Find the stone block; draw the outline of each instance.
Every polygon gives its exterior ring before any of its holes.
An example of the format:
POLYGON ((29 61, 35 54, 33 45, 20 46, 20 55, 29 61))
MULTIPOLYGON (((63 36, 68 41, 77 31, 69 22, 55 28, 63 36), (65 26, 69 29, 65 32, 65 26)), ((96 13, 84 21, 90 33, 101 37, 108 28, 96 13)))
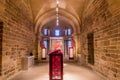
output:
POLYGON ((27 70, 34 65, 34 56, 28 56, 30 57, 26 57, 22 58, 22 63, 21 61, 22 69, 23 70, 27 70))

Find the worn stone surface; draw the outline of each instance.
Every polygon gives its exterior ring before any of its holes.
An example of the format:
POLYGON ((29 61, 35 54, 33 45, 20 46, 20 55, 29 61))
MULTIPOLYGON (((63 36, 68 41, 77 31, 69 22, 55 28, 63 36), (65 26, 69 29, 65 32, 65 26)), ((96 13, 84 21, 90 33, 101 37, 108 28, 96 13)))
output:
POLYGON ((2 38, 3 28, 3 24, 4 23, 0 22, 0 76, 1 76, 2 64, 2 38))
MULTIPOLYGON (((2 74, 2 78, 6 80, 7 79, 21 70, 21 58, 29 55, 30 52, 32 52, 33 46, 33 35, 34 37, 33 30, 33 25, 32 14, 30 9, 30 5, 28 4, 23 0, 0 0, 0 11, 1 11, 0 15, 0 19, 3 23, 3 35, 2 44, 2 49, 0 53, 1 60, 2 58, 2 72, 0 69, 0 71, 2 74), (1 54, 2 52, 2 56, 1 54)), ((1 38, 1 25, 0 27, 0 40, 1 38)), ((1 46, 0 48, 1 50, 1 46)))
MULTIPOLYGON (((81 51, 82 60, 83 65, 85 63, 91 67, 95 70, 99 72, 103 75, 109 80, 120 80, 120 0, 84 0, 79 0, 77 4, 75 0, 70 0, 69 2, 65 1, 68 5, 72 5, 72 6, 68 8, 74 7, 72 8, 74 11, 67 9, 66 12, 70 13, 72 16, 71 12, 75 12, 79 23, 76 22, 76 25, 80 23, 80 27, 78 25, 76 29, 79 31, 80 28, 80 32, 78 35, 76 33, 78 39, 78 43, 76 40, 76 46, 78 50, 77 52, 80 53, 79 51, 81 51), (88 38, 89 33, 93 33, 93 48, 91 48, 92 41, 89 46, 88 38), (94 59, 93 64, 89 64, 88 62, 90 62, 94 59), (94 56, 92 55, 91 57, 90 52, 94 53, 94 56), (79 41, 79 36, 81 41, 80 43, 79 41), (82 6, 78 3, 80 2, 82 5, 82 6), (94 49, 94 52, 92 50, 90 49, 94 49), (84 3, 85 4, 81 3, 83 1, 84 3)), ((33 29, 33 19, 32 12, 30 7, 29 0, 0 0, 0 22, 3 22, 3 27, 0 26, 0 74, 0 78, 2 73, 2 78, 5 80, 17 73, 21 70, 21 58, 26 56, 33 50, 33 46, 36 46, 34 52, 37 53, 38 45, 38 35, 36 38, 34 36, 33 29), (35 41, 34 39, 37 39, 36 40, 36 44, 32 43, 35 41)), ((33 11, 35 11, 34 14, 34 19, 36 13, 36 17, 38 11, 39 13, 39 6, 38 8, 39 3, 36 5, 37 1, 33 0, 30 0, 31 4, 35 1, 34 5, 35 5, 34 9, 32 6, 33 11), (36 11, 36 7, 38 7, 36 11)), ((44 10, 49 12, 48 8, 42 5, 40 5, 40 9, 44 9, 40 11, 42 12, 38 15, 43 14, 44 10)), ((49 7, 51 7, 46 4, 46 1, 44 1, 40 0, 40 4, 44 4, 43 3, 49 7)), ((63 17, 65 17, 64 13, 61 13, 63 17)), ((67 19, 69 19, 74 21, 74 19, 70 18, 67 19)), ((41 21, 45 18, 41 19, 40 23, 43 23, 41 21)), ((66 14, 68 16, 66 17, 70 17, 70 16, 66 14)), ((52 14, 46 13, 50 15, 52 14)), ((35 55, 38 56, 38 54, 35 55)), ((39 31, 37 28, 36 29, 39 31)))
POLYGON ((111 4, 105 0, 93 0, 85 10, 84 13, 86 14, 83 17, 83 22, 81 30, 81 41, 83 49, 82 48, 82 53, 87 56, 86 59, 86 63, 92 67, 94 69, 98 71, 110 80, 120 80, 120 46, 119 48, 120 44, 120 8, 118 5, 116 8, 116 4, 113 3, 111 4), (88 47, 90 47, 86 44, 88 44, 87 40, 87 36, 89 33, 93 33, 94 35, 94 65, 90 65, 88 62, 88 54, 91 54, 88 51, 88 47))

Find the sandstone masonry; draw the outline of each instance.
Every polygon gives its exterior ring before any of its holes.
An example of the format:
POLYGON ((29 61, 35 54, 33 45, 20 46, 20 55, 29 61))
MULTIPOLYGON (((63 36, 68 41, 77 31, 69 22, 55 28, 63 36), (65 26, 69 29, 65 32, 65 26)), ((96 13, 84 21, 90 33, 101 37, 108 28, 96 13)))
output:
POLYGON ((107 78, 107 80, 120 80, 120 8, 118 5, 117 8, 114 4, 110 5, 108 0, 93 0, 90 4, 89 2, 89 6, 87 6, 84 12, 83 21, 81 31, 81 38, 82 48, 83 48, 81 52, 86 56, 86 64, 87 64, 97 71, 99 72, 107 78), (89 55, 92 53, 89 53, 88 47, 88 40, 87 36, 89 33, 93 33, 94 35, 94 44, 93 42, 94 48, 94 63, 93 65, 88 63, 89 61, 89 55))
POLYGON ((0 0, 0 8, 2 12, 0 14, 0 19, 3 23, 3 28, 2 28, 0 24, 0 40, 3 40, 0 43, 2 46, 0 44, 0 58, 1 60, 2 58, 2 64, 0 60, 0 72, 2 75, 2 79, 5 80, 12 76, 13 75, 17 73, 21 70, 21 58, 29 55, 30 52, 32 52, 33 46, 34 45, 33 42, 34 41, 33 38, 34 34, 33 33, 33 24, 32 15, 31 11, 30 6, 28 3, 23 0, 0 0), (3 34, 3 39, 1 39, 1 34, 3 34), (1 64, 3 65, 1 67, 1 64), (3 33, 2 31, 3 30, 3 33), (2 67, 2 70, 1 68, 2 67))

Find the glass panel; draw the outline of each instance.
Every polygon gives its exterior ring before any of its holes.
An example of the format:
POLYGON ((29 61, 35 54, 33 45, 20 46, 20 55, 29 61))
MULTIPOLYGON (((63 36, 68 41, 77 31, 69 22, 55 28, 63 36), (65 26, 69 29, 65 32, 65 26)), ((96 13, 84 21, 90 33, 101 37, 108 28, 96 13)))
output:
POLYGON ((44 47, 47 48, 47 42, 48 41, 44 40, 44 47))
POLYGON ((44 35, 47 35, 47 31, 49 30, 45 29, 44 30, 44 35))
POLYGON ((55 36, 60 36, 60 30, 55 30, 55 36))
POLYGON ((71 35, 71 29, 68 29, 68 35, 71 35))
POLYGON ((68 47, 72 47, 72 43, 70 39, 68 42, 68 47))

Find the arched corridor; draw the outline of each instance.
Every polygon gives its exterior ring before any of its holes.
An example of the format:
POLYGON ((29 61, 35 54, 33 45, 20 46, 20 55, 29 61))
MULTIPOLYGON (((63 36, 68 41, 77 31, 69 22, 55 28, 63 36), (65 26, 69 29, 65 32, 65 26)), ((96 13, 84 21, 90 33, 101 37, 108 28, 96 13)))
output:
POLYGON ((63 62, 67 64, 64 68, 64 80, 69 80, 74 78, 74 80, 98 80, 101 74, 106 80, 120 80, 120 0, 0 0, 0 80, 10 80, 14 75, 14 80, 18 80, 16 75, 18 74, 18 78, 24 80, 28 80, 25 78, 36 79, 40 79, 44 78, 48 79, 48 75, 39 76, 39 73, 42 73, 42 69, 47 75, 48 73, 49 55, 52 51, 59 50, 63 53, 63 62), (86 66, 92 70, 90 70, 84 67, 86 66), (100 75, 95 74, 96 71, 100 75), (23 78, 23 74, 26 75, 23 78), (77 79, 81 77, 83 79, 77 79), (32 68, 30 67, 35 66, 32 68))
MULTIPOLYGON (((105 80, 105 78, 96 72, 87 67, 84 66, 84 67, 77 64, 69 63, 64 63, 64 78, 62 79, 67 80, 105 80)), ((27 71, 23 71, 17 75, 13 78, 10 80, 49 80, 49 67, 47 66, 50 66, 46 63, 43 64, 43 63, 40 64, 31 68, 27 71)))

